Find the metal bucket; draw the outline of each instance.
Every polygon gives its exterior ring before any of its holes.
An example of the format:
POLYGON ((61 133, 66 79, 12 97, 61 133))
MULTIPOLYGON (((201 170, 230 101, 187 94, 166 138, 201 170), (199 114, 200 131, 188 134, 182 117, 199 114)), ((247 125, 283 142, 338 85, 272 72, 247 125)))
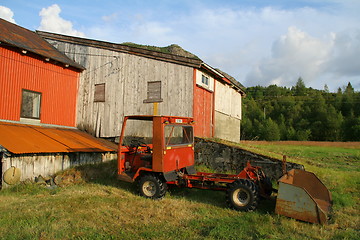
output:
POLYGON ((319 180, 315 174, 307 171, 296 169, 292 169, 283 176, 280 179, 275 211, 278 214, 297 219, 302 221, 322 224, 326 224, 330 216, 332 205, 332 201, 331 194, 324 184, 319 180))

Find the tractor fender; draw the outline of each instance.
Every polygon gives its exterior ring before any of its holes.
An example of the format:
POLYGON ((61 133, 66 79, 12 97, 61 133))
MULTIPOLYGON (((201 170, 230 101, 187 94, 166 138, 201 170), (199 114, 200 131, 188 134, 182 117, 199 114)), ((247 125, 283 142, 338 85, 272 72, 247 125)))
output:
POLYGON ((135 181, 140 175, 142 175, 143 172, 153 172, 152 169, 148 168, 146 168, 142 167, 138 169, 132 179, 135 181))
POLYGON ((149 168, 142 167, 138 169, 133 177, 133 179, 135 182, 138 178, 147 173, 152 173, 158 175, 162 181, 166 182, 166 180, 163 174, 164 173, 158 172, 154 172, 153 170, 149 168))

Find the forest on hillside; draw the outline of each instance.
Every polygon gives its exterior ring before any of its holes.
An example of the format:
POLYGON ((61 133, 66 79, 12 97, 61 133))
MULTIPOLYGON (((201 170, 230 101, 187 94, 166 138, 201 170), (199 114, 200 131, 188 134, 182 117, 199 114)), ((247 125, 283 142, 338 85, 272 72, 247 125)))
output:
POLYGON ((306 87, 302 78, 299 78, 295 86, 290 88, 273 85, 266 87, 258 86, 250 87, 245 90, 247 95, 243 101, 243 116, 241 124, 241 140, 265 140, 270 141, 287 140, 310 141, 360 141, 360 92, 354 90, 350 82, 347 86, 339 87, 336 93, 329 92, 327 85, 324 86, 324 91, 306 87))

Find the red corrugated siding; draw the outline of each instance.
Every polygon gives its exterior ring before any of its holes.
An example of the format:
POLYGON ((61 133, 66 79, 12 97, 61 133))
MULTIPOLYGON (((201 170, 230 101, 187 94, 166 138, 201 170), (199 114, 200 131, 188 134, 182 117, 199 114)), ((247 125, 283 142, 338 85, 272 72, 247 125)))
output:
POLYGON ((67 68, 63 68, 54 64, 30 57, 8 49, 0 48, 0 119, 19 121, 20 119, 21 97, 22 89, 26 89, 42 93, 41 106, 41 114, 40 119, 41 123, 69 126, 75 126, 76 118, 76 102, 78 83, 78 72, 72 70, 67 68))
MULTIPOLYGON (((194 122, 195 120, 194 132, 195 136, 202 137, 213 137, 213 114, 214 108, 213 101, 214 101, 213 97, 213 93, 202 88, 196 85, 196 79, 194 79, 194 105, 193 109, 194 113, 194 122)), ((194 70, 194 77, 195 75, 195 68, 194 70)))

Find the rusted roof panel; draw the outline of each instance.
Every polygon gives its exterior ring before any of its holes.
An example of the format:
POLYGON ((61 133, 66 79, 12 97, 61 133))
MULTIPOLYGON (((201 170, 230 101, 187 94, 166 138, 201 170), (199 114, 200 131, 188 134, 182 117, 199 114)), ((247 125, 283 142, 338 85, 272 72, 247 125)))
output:
POLYGON ((77 129, 49 127, 44 127, 4 122, 0 122, 0 145, 12 153, 18 154, 31 153, 46 153, 69 152, 112 152, 117 150, 117 145, 102 139, 98 139, 77 129))
POLYGON ((0 18, 0 46, 5 43, 9 45, 14 46, 19 48, 39 55, 71 66, 80 69, 84 70, 84 67, 68 58, 66 55, 60 52, 49 43, 34 32, 9 22, 0 18))

